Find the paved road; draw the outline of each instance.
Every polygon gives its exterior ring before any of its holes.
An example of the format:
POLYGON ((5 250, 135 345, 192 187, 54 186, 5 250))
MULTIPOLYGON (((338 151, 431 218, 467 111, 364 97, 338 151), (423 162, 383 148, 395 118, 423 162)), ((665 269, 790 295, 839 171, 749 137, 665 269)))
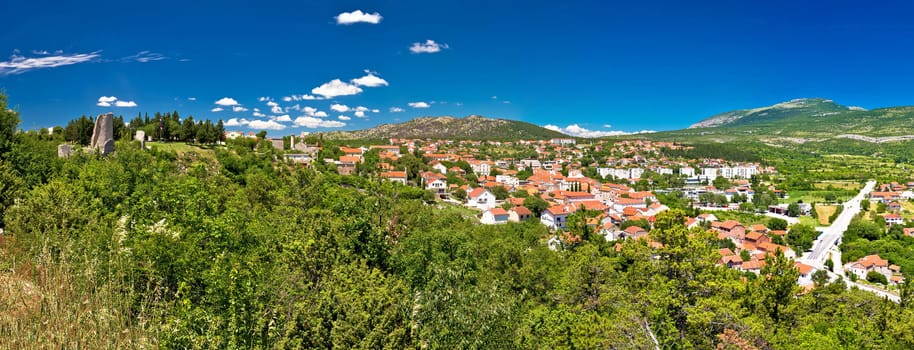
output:
POLYGON ((812 251, 805 253, 800 260, 819 269, 823 268, 824 261, 827 257, 827 253, 831 248, 835 246, 837 241, 842 237, 853 217, 857 215, 861 209, 860 202, 874 189, 876 182, 870 180, 862 190, 854 197, 845 203, 843 211, 833 223, 831 226, 827 227, 814 243, 812 251))

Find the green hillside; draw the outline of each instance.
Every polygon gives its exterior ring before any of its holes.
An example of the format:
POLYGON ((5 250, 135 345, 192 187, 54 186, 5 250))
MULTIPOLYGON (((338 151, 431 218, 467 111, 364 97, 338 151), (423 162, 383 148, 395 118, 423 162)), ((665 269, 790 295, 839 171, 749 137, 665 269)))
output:
POLYGON ((692 125, 688 129, 663 132, 651 135, 653 139, 693 141, 709 141, 726 142, 750 139, 766 142, 782 142, 799 143, 818 142, 834 139, 852 139, 875 143, 893 142, 914 139, 914 133, 911 129, 914 124, 914 107, 895 107, 867 110, 857 107, 846 107, 830 100, 818 99, 798 99, 765 107, 727 112, 710 117, 692 125))
POLYGON ((461 118, 447 116, 441 117, 421 117, 403 123, 393 124, 384 124, 368 129, 344 132, 334 132, 326 134, 326 137, 334 139, 371 139, 406 138, 461 139, 486 140, 515 140, 546 139, 568 137, 567 135, 532 124, 524 122, 504 119, 493 119, 475 115, 461 118))

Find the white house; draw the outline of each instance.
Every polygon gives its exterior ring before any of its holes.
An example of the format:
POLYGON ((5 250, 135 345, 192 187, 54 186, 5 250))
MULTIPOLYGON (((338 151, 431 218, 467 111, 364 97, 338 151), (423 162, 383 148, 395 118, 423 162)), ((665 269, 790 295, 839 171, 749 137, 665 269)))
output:
POLYGON ((496 182, 502 183, 506 186, 517 187, 519 183, 519 179, 513 176, 507 175, 496 175, 496 182))
POLYGON ((683 167, 679 169, 679 174, 682 176, 691 177, 695 176, 695 169, 691 167, 683 167))
POLYGON ((442 174, 446 174, 447 172, 447 168, 442 163, 435 161, 431 167, 433 170, 437 170, 442 174))
POLYGON ((467 196, 467 201, 466 205, 469 207, 475 208, 483 210, 487 210, 496 207, 496 199, 494 195, 490 192, 484 188, 480 187, 469 192, 467 196))
POLYGON ((482 214, 480 222, 483 224, 501 224, 509 222, 509 213, 502 208, 492 208, 487 210, 482 214))
POLYGON ((470 163, 473 172, 478 176, 488 176, 491 172, 491 164, 487 161, 474 161, 470 163))
POLYGON ((869 255, 855 261, 845 264, 844 268, 846 273, 853 273, 860 279, 865 280, 869 271, 875 271, 886 276, 886 280, 890 280, 892 276, 892 271, 890 270, 888 261, 882 258, 878 255, 869 255))
POLYGON ((553 206, 543 211, 540 218, 542 224, 543 224, 551 229, 561 228, 565 228, 567 216, 571 214, 571 209, 567 206, 553 206))

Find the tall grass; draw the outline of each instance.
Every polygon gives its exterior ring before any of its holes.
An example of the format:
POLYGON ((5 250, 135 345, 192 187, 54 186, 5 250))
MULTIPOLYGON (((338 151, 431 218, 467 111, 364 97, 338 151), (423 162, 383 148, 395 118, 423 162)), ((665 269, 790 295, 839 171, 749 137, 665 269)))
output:
POLYGON ((0 242, 0 260, 2 264, 0 274, 0 347, 11 349, 56 348, 83 349, 123 349, 156 347, 155 335, 150 328, 148 302, 136 302, 136 295, 124 277, 127 258, 120 254, 109 254, 77 250, 72 243, 55 245, 53 250, 45 240, 37 253, 28 253, 8 237, 0 242))

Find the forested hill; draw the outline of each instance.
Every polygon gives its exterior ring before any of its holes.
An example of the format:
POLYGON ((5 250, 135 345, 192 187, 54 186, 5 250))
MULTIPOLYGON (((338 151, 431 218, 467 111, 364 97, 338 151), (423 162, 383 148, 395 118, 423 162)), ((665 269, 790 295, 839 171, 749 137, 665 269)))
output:
POLYGON ((529 123, 504 119, 494 119, 475 115, 462 118, 448 116, 438 117, 423 117, 396 124, 385 124, 362 130, 343 132, 333 132, 326 134, 327 137, 337 139, 375 139, 398 138, 464 139, 481 140, 517 140, 546 139, 568 137, 567 135, 529 123))

